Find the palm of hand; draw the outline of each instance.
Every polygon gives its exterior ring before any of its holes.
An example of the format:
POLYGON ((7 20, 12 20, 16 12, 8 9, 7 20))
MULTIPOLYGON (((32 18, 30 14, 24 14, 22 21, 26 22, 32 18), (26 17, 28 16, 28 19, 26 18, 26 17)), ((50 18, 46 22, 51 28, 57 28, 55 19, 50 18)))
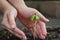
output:
MULTIPOLYGON (((24 12, 19 11, 18 16, 18 17, 23 24, 25 25, 32 35, 33 35, 34 31, 34 24, 35 22, 30 20, 30 18, 36 11, 37 13, 39 12, 32 8, 28 8, 25 10, 22 11, 24 12)), ((41 19, 38 24, 37 22, 36 32, 36 36, 42 39, 45 39, 45 37, 47 34, 46 28, 45 25, 45 21, 44 23, 41 19)))

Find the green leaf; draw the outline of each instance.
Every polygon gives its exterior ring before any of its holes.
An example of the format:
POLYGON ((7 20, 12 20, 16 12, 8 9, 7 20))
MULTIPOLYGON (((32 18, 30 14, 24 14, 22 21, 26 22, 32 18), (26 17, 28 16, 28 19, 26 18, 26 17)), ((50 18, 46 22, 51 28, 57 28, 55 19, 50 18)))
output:
POLYGON ((36 15, 36 21, 39 21, 40 19, 38 15, 36 15))
POLYGON ((35 17, 35 15, 31 16, 31 21, 34 21, 35 17))

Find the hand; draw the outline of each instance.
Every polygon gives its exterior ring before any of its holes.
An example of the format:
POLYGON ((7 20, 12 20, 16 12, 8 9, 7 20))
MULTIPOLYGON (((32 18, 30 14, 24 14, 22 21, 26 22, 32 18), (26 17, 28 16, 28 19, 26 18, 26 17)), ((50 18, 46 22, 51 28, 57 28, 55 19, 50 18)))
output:
POLYGON ((46 39, 45 38, 47 34, 45 23, 49 21, 49 20, 45 18, 42 14, 35 9, 27 7, 24 1, 25 0, 14 0, 16 1, 12 0, 8 0, 12 5, 13 6, 18 10, 18 17, 20 20, 26 27, 30 32, 33 36, 34 28, 34 22, 31 21, 30 18, 33 14, 34 16, 34 13, 37 13, 39 15, 40 19, 39 23, 37 23, 37 25, 36 36, 37 36, 42 39, 46 39))
POLYGON ((18 9, 19 14, 18 12, 18 17, 20 20, 26 27, 30 32, 33 36, 34 32, 34 21, 31 21, 30 18, 33 14, 34 16, 34 13, 37 13, 39 15, 40 19, 39 23, 37 23, 36 32, 36 36, 42 39, 46 39, 45 38, 47 34, 46 26, 45 23, 48 22, 49 22, 49 20, 45 18, 42 14, 35 9, 31 8, 25 8, 23 9, 21 10, 23 11, 19 10, 18 9))
POLYGON ((18 37, 22 40, 26 40, 26 37, 23 31, 22 31, 18 28, 17 27, 15 21, 15 20, 17 16, 17 10, 13 7, 5 0, 6 1, 2 1, 2 3, 0 0, 0 4, 4 5, 0 7, 5 8, 3 9, 2 10, 4 14, 2 22, 2 25, 5 25, 2 27, 6 29, 18 37), (7 7, 7 5, 8 5, 8 6, 7 7))

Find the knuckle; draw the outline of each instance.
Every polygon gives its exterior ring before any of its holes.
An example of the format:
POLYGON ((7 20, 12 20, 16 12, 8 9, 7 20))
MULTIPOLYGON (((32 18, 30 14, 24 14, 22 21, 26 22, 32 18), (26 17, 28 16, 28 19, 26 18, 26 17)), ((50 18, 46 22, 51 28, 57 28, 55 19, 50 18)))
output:
POLYGON ((15 8, 11 11, 14 13, 17 13, 17 10, 15 8))
POLYGON ((15 30, 17 28, 15 27, 10 27, 11 30, 15 30))

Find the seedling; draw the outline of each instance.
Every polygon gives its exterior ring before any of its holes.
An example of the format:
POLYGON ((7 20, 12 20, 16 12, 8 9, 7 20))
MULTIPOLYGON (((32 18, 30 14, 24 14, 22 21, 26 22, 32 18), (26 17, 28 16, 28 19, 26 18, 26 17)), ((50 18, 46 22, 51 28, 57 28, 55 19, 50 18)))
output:
POLYGON ((35 14, 31 16, 31 21, 32 21, 36 22, 34 24, 34 40, 35 40, 36 34, 36 29, 37 25, 36 27, 37 23, 37 21, 38 23, 40 19, 37 13, 35 13, 35 14))

